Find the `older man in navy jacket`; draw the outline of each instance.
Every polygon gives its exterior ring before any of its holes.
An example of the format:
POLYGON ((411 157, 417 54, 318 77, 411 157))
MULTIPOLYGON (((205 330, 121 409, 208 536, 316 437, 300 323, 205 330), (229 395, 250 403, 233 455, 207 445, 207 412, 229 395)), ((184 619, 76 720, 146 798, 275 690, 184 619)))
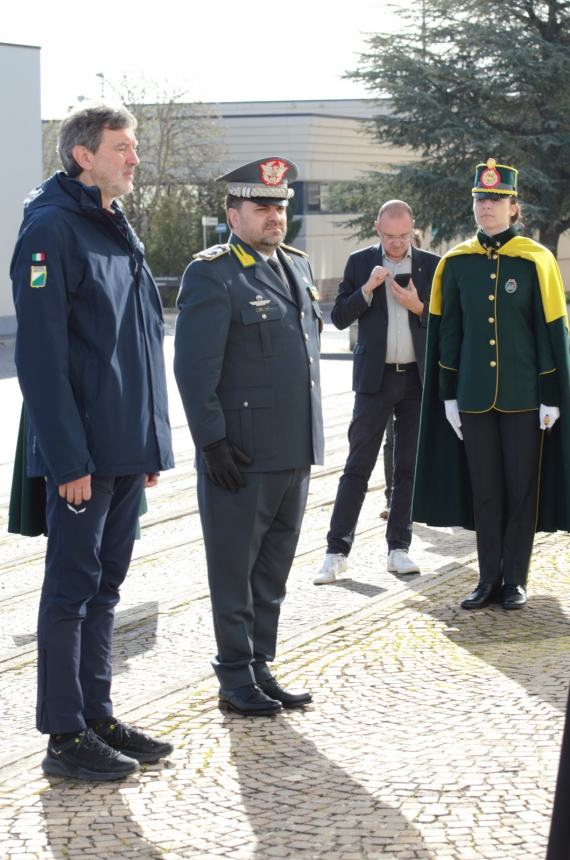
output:
POLYGON ((420 572, 408 553, 412 537, 411 522, 411 502, 421 397, 429 300, 432 279, 439 257, 412 246, 413 216, 410 207, 404 201, 392 200, 382 205, 375 226, 382 243, 353 253, 349 258, 331 317, 337 328, 345 329, 358 319, 358 340, 354 349, 353 386, 356 393, 353 417, 348 434, 350 449, 344 472, 340 480, 327 540, 327 555, 314 580, 317 585, 334 582, 346 572, 359 515, 366 493, 370 476, 375 465, 388 419, 394 413, 394 469, 390 510, 386 532, 389 571, 404 574, 420 572))
POLYGON ((51 736, 42 766, 46 774, 83 779, 113 780, 138 770, 138 761, 153 761, 171 752, 171 745, 151 738, 114 718, 111 700, 111 645, 115 605, 130 562, 143 487, 156 485, 159 471, 173 466, 162 347, 163 325, 160 297, 144 258, 144 250, 115 199, 132 190, 133 175, 139 162, 136 152, 135 119, 126 109, 97 104, 76 110, 62 124, 58 149, 65 172, 56 173, 33 193, 28 201, 11 268, 18 325, 16 363, 27 416, 27 475, 46 479, 48 541, 45 574, 39 612, 37 727, 51 736))

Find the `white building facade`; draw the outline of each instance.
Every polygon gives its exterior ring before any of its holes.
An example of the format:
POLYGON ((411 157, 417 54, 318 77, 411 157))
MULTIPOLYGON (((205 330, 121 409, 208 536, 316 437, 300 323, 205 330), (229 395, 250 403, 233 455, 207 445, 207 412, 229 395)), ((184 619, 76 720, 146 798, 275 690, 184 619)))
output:
POLYGON ((16 323, 9 272, 9 266, 23 212, 23 203, 31 189, 38 185, 42 177, 42 140, 40 90, 40 48, 29 46, 0 43, 0 115, 3 119, 4 132, 0 137, 0 187, 2 191, 2 204, 0 208, 0 336, 15 333, 16 323))

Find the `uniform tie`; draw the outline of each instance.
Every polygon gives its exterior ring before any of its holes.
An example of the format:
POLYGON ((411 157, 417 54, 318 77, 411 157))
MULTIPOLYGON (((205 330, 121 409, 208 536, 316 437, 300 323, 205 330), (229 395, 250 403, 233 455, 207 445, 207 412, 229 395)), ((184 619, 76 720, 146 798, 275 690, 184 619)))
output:
POLYGON ((291 295, 290 287, 286 276, 284 271, 277 258, 273 257, 269 257, 267 260, 267 263, 277 276, 283 285, 286 289, 288 294, 291 295))

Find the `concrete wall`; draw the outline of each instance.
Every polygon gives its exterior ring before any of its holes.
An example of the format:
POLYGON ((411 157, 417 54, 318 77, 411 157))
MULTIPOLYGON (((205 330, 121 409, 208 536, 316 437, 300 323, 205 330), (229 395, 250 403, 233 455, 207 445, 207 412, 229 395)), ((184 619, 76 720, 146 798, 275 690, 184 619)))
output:
POLYGON ((0 135, 0 187, 2 191, 2 204, 0 208, 0 335, 15 333, 16 326, 9 270, 10 262, 17 234, 22 218, 23 202, 30 190, 41 181, 42 171, 41 115, 40 92, 40 49, 35 47, 0 43, 0 81, 5 82, 0 88, 0 115, 3 119, 4 133, 0 135))

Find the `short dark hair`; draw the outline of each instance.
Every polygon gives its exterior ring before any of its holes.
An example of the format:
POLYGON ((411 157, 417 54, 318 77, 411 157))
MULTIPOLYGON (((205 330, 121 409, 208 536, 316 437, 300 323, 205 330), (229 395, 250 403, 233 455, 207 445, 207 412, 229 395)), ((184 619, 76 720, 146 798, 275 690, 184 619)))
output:
POLYGON ((58 152, 60 160, 66 173, 72 177, 78 177, 83 170, 72 155, 73 148, 77 145, 85 146, 89 151, 95 153, 99 147, 104 129, 117 130, 127 128, 133 130, 137 127, 137 119, 122 105, 112 105, 101 102, 95 102, 75 108, 62 122, 59 133, 58 152))
POLYGON ((226 196, 225 206, 226 210, 226 213, 229 208, 239 210, 241 206, 244 202, 246 198, 238 197, 228 193, 226 196))

